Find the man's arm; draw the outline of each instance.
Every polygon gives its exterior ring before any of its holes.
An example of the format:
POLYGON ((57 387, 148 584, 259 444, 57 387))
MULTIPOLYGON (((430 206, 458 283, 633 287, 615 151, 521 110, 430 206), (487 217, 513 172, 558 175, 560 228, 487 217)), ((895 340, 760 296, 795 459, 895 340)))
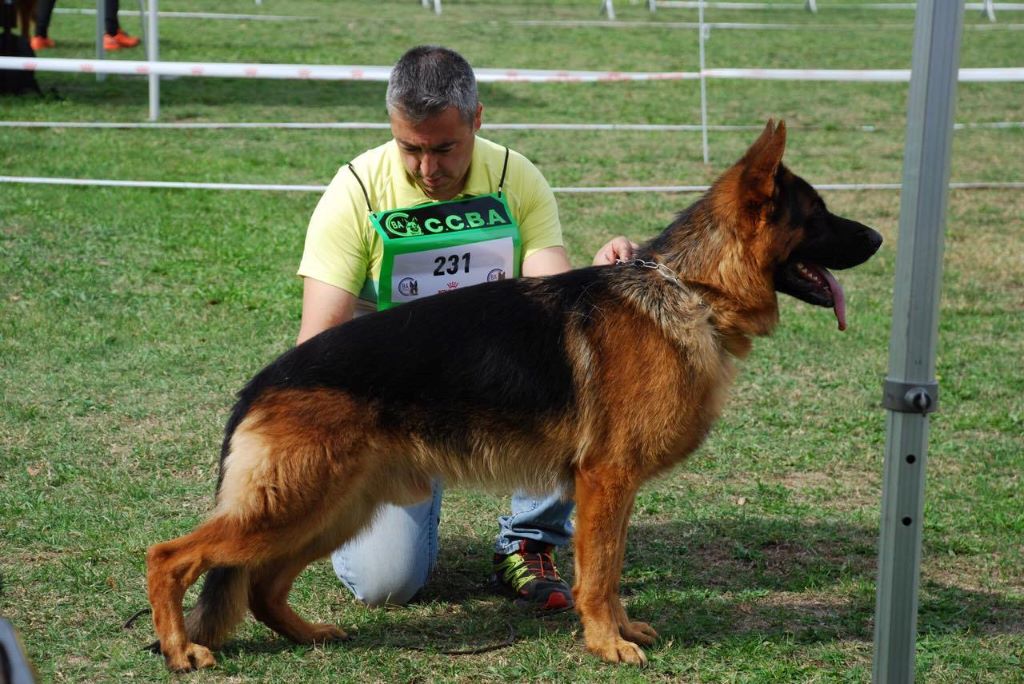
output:
MULTIPOLYGON (((522 275, 529 277, 552 275, 570 270, 571 266, 565 248, 561 246, 555 246, 538 250, 525 259, 522 266, 522 275)), ((593 265, 603 265, 614 264, 618 259, 628 260, 639 246, 622 236, 617 236, 601 247, 596 254, 593 260, 593 265)))
POLYGON ((300 344, 306 340, 329 328, 352 319, 357 297, 348 291, 310 277, 304 277, 303 282, 303 296, 301 324, 296 344, 300 344))
POLYGON ((552 246, 535 251, 523 260, 521 272, 523 276, 534 277, 557 274, 570 270, 571 266, 565 248, 561 246, 552 246))

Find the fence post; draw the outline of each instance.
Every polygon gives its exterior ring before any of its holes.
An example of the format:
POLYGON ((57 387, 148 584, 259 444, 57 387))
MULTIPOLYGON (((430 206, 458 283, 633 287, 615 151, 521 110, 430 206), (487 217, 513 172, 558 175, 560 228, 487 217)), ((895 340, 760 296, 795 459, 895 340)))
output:
POLYGON ((994 0, 985 0, 983 6, 983 12, 986 16, 990 22, 996 22, 996 18, 994 4, 994 0))
MULTIPOLYGON (((96 59, 104 59, 105 55, 105 50, 103 40, 103 36, 105 32, 105 0, 97 0, 96 23, 96 59)), ((98 82, 106 80, 106 73, 96 73, 96 79, 98 82)))
POLYGON ((705 32, 707 27, 704 22, 704 0, 699 0, 698 5, 699 56, 700 86, 701 114, 702 147, 703 159, 704 164, 709 164, 709 158, 706 85, 705 68, 705 32))
POLYGON ((149 121, 158 121, 160 114, 160 76, 152 71, 159 59, 158 14, 158 0, 148 0, 148 39, 146 44, 147 52, 147 58, 150 64, 149 83, 149 121))

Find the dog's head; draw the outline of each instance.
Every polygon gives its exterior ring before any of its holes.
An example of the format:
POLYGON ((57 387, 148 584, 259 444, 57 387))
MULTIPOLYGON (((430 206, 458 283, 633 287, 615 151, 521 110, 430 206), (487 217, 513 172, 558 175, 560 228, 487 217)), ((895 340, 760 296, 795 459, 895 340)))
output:
POLYGON ((863 263, 874 254, 882 243, 882 235, 867 226, 831 213, 820 196, 811 185, 781 164, 786 142, 785 123, 769 121, 764 130, 738 163, 722 177, 734 181, 728 184, 738 196, 734 209, 738 214, 737 225, 749 253, 759 260, 759 268, 771 274, 775 290, 815 305, 834 309, 840 329, 845 329, 845 297, 841 285, 828 269, 846 269, 863 263))

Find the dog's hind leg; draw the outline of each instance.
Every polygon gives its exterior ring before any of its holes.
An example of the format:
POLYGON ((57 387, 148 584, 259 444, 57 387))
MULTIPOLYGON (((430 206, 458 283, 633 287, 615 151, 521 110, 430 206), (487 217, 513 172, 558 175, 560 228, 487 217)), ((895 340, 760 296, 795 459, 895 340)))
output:
POLYGON ((274 631, 296 643, 311 644, 345 640, 349 636, 341 629, 333 625, 320 623, 316 624, 308 622, 295 613, 287 601, 293 583, 296 578, 312 559, 301 557, 272 562, 262 566, 256 574, 250 587, 249 606, 255 618, 274 631))
POLYGON ((314 539, 303 549, 289 556, 266 563, 254 572, 249 590, 249 606, 254 616, 274 631, 297 643, 310 644, 344 640, 348 638, 345 632, 334 625, 308 622, 295 613, 287 601, 293 582, 308 564, 327 555, 360 530, 371 518, 376 507, 366 502, 357 503, 353 499, 348 505, 336 506, 335 522, 314 539))
POLYGON ((216 508, 211 518, 189 535, 151 547, 147 555, 149 594, 156 631, 169 669, 186 670, 216 664, 208 648, 189 640, 189 632, 199 637, 214 633, 219 642, 245 613, 240 603, 248 604, 262 566, 279 564, 279 576, 264 571, 255 611, 280 627, 286 635, 316 641, 316 634, 283 603, 293 580, 305 565, 355 534, 368 520, 378 501, 375 491, 364 491, 371 453, 352 444, 363 436, 344 407, 301 394, 267 401, 259 413, 254 410, 233 430, 229 451, 224 458, 216 508), (211 568, 234 568, 226 602, 209 601, 186 625, 181 605, 184 594, 200 575, 211 568), (238 579, 249 578, 238 592, 238 579))
POLYGON ((208 647, 190 642, 187 634, 182 606, 182 600, 187 589, 207 570, 215 564, 217 554, 210 552, 220 539, 230 539, 233 535, 223 528, 229 524, 222 519, 214 518, 190 534, 150 547, 147 553, 147 576, 149 600, 152 607, 154 625, 168 669, 179 672, 216 665, 215 660, 208 647))
POLYGON ((646 657, 642 649, 627 637, 643 630, 629 623, 617 595, 623 560, 626 522, 638 486, 618 469, 609 467, 578 473, 575 480, 577 519, 575 540, 576 576, 574 596, 584 629, 586 648, 608 662, 625 662, 642 665, 646 663, 646 657))
POLYGON ((310 626, 292 612, 285 602, 292 581, 311 561, 328 553, 333 547, 325 542, 334 542, 334 535, 314 532, 315 539, 310 542, 306 521, 275 525, 265 520, 247 522, 225 515, 216 515, 192 533, 151 547, 147 554, 147 580, 155 628, 168 668, 175 671, 185 671, 215 665, 215 659, 207 646, 192 642, 189 633, 203 640, 203 634, 216 634, 215 642, 221 641, 244 613, 244 603, 255 600, 252 608, 257 617, 288 637, 305 643, 345 637, 337 628, 310 626), (201 593, 198 613, 191 615, 187 627, 182 608, 182 599, 187 589, 207 570, 220 571, 225 568, 236 574, 231 584, 249 576, 248 592, 228 588, 230 596, 223 602, 206 601, 201 593))

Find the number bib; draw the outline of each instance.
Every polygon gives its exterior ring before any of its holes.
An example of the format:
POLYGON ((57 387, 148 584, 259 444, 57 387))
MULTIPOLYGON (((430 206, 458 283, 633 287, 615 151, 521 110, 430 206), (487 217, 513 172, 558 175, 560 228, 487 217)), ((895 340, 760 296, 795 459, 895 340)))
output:
POLYGON ((378 290, 378 310, 384 310, 399 304, 472 285, 512 277, 519 277, 521 254, 519 229, 501 192, 475 197, 370 213, 371 222, 384 243, 378 290))

